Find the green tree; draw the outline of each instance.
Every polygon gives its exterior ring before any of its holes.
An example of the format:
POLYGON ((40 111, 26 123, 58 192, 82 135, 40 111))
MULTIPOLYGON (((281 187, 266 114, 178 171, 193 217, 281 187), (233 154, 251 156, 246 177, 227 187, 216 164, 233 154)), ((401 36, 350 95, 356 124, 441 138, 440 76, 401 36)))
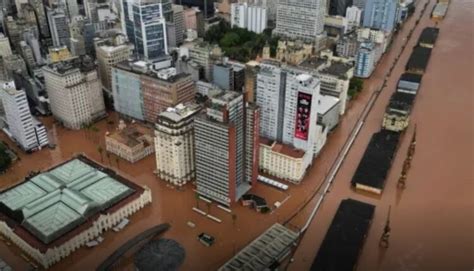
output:
POLYGON ((12 161, 10 156, 7 151, 6 147, 1 143, 0 144, 0 172, 3 172, 10 166, 12 161))
POLYGON ((237 33, 233 32, 228 32, 230 33, 226 33, 223 38, 219 41, 220 46, 225 48, 237 46, 241 43, 241 39, 237 33))

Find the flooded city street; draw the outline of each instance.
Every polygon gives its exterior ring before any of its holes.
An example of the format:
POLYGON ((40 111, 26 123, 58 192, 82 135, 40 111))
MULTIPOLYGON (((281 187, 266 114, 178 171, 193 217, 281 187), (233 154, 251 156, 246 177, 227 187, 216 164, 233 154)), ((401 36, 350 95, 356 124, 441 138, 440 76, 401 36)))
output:
MULTIPOLYGON (((390 79, 386 88, 371 112, 356 141, 315 218, 295 254, 295 261, 288 270, 308 270, 315 256, 341 200, 349 197, 376 205, 376 212, 367 238, 358 262, 358 270, 471 270, 474 265, 474 202, 473 198, 474 184, 474 172, 472 166, 474 147, 474 87, 473 78, 474 70, 473 47, 473 1, 451 1, 447 17, 439 23, 440 35, 433 51, 428 68, 424 75, 419 93, 412 113, 410 126, 404 135, 393 165, 391 169, 381 198, 372 198, 353 191, 350 187, 350 181, 372 134, 380 129, 383 113, 390 94, 394 90, 399 76, 402 72, 411 50, 404 52, 390 79), (396 185, 415 124, 417 125, 417 145, 411 169, 408 174, 407 188, 401 191, 397 189, 396 185), (379 248, 379 239, 382 234, 390 204, 391 208, 390 224, 391 228, 390 246, 387 250, 379 248)), ((411 49, 423 27, 435 25, 426 14, 413 34, 414 38, 407 48, 411 49)), ((427 10, 431 12, 431 3, 427 10)))
MULTIPOLYGON (((410 126, 404 135, 381 197, 377 198, 355 193, 350 186, 350 181, 372 134, 380 129, 384 110, 422 29, 427 26, 435 26, 428 16, 435 2, 430 4, 388 80, 388 84, 378 99, 348 155, 320 209, 294 255, 295 261, 289 265, 289 270, 308 270, 314 258, 341 200, 349 197, 376 205, 376 212, 363 250, 359 259, 358 270, 471 270, 474 266, 474 216, 474 170, 471 165, 474 160, 474 102, 473 17, 474 3, 470 0, 458 0, 451 3, 447 17, 438 26, 441 30, 412 113, 410 126), (401 192, 395 187, 415 124, 417 124, 417 148, 407 182, 407 188, 401 192), (391 204, 391 234, 389 249, 379 250, 378 243, 391 204)), ((285 203, 267 215, 237 204, 231 209, 237 218, 233 222, 232 215, 195 197, 194 186, 188 183, 181 191, 171 187, 156 177, 153 172, 156 168, 154 154, 132 165, 113 155, 99 154, 98 147, 104 148, 104 134, 116 128, 119 118, 114 112, 107 119, 95 124, 96 129, 73 131, 61 127, 50 118, 42 119, 57 146, 53 149, 44 149, 34 154, 25 154, 14 148, 21 158, 0 179, 0 188, 4 189, 19 182, 31 171, 47 169, 81 152, 98 162, 117 171, 135 183, 148 186, 152 189, 153 202, 130 217, 131 223, 118 233, 109 231, 102 236, 106 239, 95 248, 81 248, 54 266, 49 270, 93 270, 126 241, 148 228, 163 223, 170 223, 171 229, 163 235, 177 241, 187 250, 182 270, 215 270, 273 224, 279 222, 296 231, 305 223, 315 202, 308 202, 319 187, 371 96, 383 83, 385 75, 399 53, 407 35, 414 25, 423 4, 430 0, 419 0, 417 10, 400 31, 393 42, 392 48, 382 59, 372 77, 365 81, 364 90, 349 106, 337 128, 330 134, 326 145, 300 185, 289 184, 290 190, 283 192, 257 182, 250 192, 264 197, 271 206, 277 201, 285 203), (214 246, 204 247, 196 238, 202 231, 216 238, 214 246), (221 219, 222 223, 215 222, 193 211, 196 206, 221 219), (188 222, 194 223, 196 227, 188 227, 188 222)), ((29 266, 19 249, 0 241, 0 256, 16 270, 27 270, 29 266)), ((123 270, 134 270, 129 260, 123 265, 123 270)), ((1 132, 0 138, 13 147, 13 143, 1 132)))

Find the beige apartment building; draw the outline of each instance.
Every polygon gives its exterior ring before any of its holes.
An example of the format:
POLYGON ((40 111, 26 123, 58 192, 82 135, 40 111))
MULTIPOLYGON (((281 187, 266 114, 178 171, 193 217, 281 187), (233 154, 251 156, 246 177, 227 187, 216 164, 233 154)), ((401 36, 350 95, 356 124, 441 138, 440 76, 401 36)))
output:
POLYGON ((111 77, 112 73, 112 67, 117 64, 124 61, 128 60, 132 55, 134 47, 132 44, 127 42, 125 37, 122 33, 116 36, 103 42, 98 42, 96 46, 96 53, 98 64, 98 69, 103 88, 108 92, 112 93, 112 81, 111 77))
POLYGON ((51 110, 54 117, 66 127, 72 129, 80 129, 86 125, 105 116, 106 115, 101 85, 97 73, 96 67, 92 60, 87 57, 77 57, 44 66, 43 71, 45 79, 45 87, 49 97, 51 110))
POLYGON ((189 105, 180 105, 170 108, 163 112, 159 115, 155 127, 155 148, 157 169, 156 173, 159 178, 172 184, 177 186, 181 186, 194 179, 195 175, 194 133, 194 116, 200 111, 201 107, 195 104, 189 105))
POLYGON ((106 147, 106 151, 114 154, 132 163, 134 163, 150 155, 154 152, 153 139, 153 132, 149 129, 143 126, 136 124, 126 125, 121 119, 118 130, 105 136, 106 147))
POLYGON ((297 184, 299 184, 304 177, 307 166, 305 162, 305 155, 310 155, 310 152, 306 152, 296 149, 293 147, 263 138, 260 138, 260 143, 259 166, 261 171, 266 174, 297 184))

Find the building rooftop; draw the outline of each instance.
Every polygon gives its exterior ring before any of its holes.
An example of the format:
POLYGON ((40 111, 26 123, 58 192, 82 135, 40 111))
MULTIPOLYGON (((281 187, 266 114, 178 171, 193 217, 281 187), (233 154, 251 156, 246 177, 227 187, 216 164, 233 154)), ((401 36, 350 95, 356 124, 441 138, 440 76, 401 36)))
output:
POLYGON ((439 32, 439 28, 431 27, 425 27, 419 37, 418 43, 420 46, 420 43, 430 44, 434 45, 437 39, 439 32))
POLYGON ((118 63, 115 68, 126 71, 134 73, 139 75, 143 74, 153 78, 172 83, 176 82, 183 78, 191 76, 189 74, 183 73, 176 73, 176 69, 172 68, 157 70, 153 70, 150 64, 145 61, 137 60, 128 60, 118 63))
POLYGON ((319 68, 327 63, 327 59, 323 58, 320 58, 315 56, 316 57, 311 57, 306 59, 299 64, 298 66, 305 68, 314 69, 319 69, 319 68))
POLYGON ((313 270, 354 270, 355 268, 372 220, 374 215, 375 209, 374 205, 369 204, 351 199, 342 200, 322 243, 310 269, 313 270))
POLYGON ((104 168, 83 156, 78 156, 51 169, 33 176, 29 176, 21 183, 0 193, 0 217, 9 224, 19 236, 32 246, 44 251, 48 248, 57 246, 73 237, 84 229, 83 225, 92 224, 94 217, 101 213, 108 213, 118 204, 143 189, 111 171, 104 168))
POLYGON ((193 104, 187 105, 180 104, 175 107, 171 107, 169 108, 158 116, 159 119, 163 119, 177 123, 195 114, 201 110, 201 106, 197 104, 193 104))
POLYGON ((279 224, 275 224, 257 238, 221 267, 217 270, 222 271, 246 270, 250 271, 269 270, 271 266, 283 256, 287 254, 292 247, 292 244, 296 241, 298 234, 279 224))
POLYGON ((428 64, 431 54, 431 50, 433 49, 418 46, 414 48, 412 53, 407 63, 406 68, 408 70, 414 69, 417 70, 425 70, 428 64))
POLYGON ((320 95, 319 98, 317 108, 317 113, 323 115, 325 114, 337 105, 340 101, 339 99, 333 96, 327 95, 320 95))
POLYGON ((400 134, 386 130, 382 130, 373 135, 351 181, 352 185, 359 184, 382 190, 385 184, 385 180, 392 163, 393 158, 398 145, 400 134))
POLYGON ((304 157, 305 153, 303 150, 297 149, 292 146, 280 143, 277 142, 266 138, 260 137, 260 143, 269 146, 273 152, 275 152, 294 158, 299 159, 304 157))
POLYGON ((400 78, 400 81, 406 81, 411 82, 420 83, 422 79, 422 75, 410 73, 403 73, 400 78))
POLYGON ((345 76, 349 70, 353 68, 353 66, 349 64, 340 62, 333 61, 329 67, 325 68, 320 72, 336 76, 345 76))
POLYGON ((106 136, 106 137, 111 138, 127 146, 128 147, 132 148, 138 145, 142 144, 146 147, 153 144, 153 132, 149 129, 143 126, 136 124, 131 124, 117 131, 106 136))
POLYGON ((83 56, 79 57, 73 57, 66 60, 63 60, 58 62, 52 63, 46 66, 49 70, 62 74, 75 69, 79 69, 82 72, 88 72, 94 70, 96 70, 96 66, 93 60, 88 56, 83 56))

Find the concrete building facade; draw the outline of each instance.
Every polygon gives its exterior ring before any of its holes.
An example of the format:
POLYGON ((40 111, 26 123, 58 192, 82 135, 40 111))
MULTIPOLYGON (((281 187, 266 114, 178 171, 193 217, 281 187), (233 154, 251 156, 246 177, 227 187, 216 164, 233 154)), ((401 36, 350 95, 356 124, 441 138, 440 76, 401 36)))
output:
POLYGON ((254 5, 249 5, 246 3, 231 3, 231 27, 238 27, 246 29, 250 31, 258 33, 262 33, 267 27, 268 15, 267 9, 265 7, 254 5))
POLYGON ((70 40, 69 23, 69 19, 66 13, 60 9, 56 9, 46 8, 47 12, 48 22, 50 29, 51 37, 53 42, 53 46, 58 47, 62 46, 66 46, 70 49, 70 40))
POLYGON ((392 32, 396 26, 399 1, 397 0, 367 0, 365 4, 364 13, 363 26, 369 28, 378 30, 382 30, 386 32, 392 32))
POLYGON ((302 0, 298 1, 292 0, 278 0, 277 5, 276 28, 273 33, 276 35, 294 39, 303 39, 313 41, 319 36, 323 34, 324 26, 324 19, 326 12, 326 0, 302 0))
POLYGON ((226 206, 230 206, 235 202, 250 189, 251 185, 246 178, 245 161, 246 157, 245 152, 245 141, 246 137, 245 126, 245 106, 242 94, 230 91, 214 96, 211 100, 210 106, 206 109, 206 113, 198 116, 195 120, 196 168, 196 176, 197 192, 201 195, 209 198, 226 206))
POLYGON ((87 125, 96 120, 101 118, 106 115, 102 91, 95 64, 88 58, 73 58, 69 60, 55 63, 42 67, 45 79, 45 86, 49 97, 51 109, 54 117, 66 127, 72 129, 80 129, 85 125, 87 125))
POLYGON ((132 55, 133 49, 133 45, 127 42, 124 36, 120 35, 115 36, 110 43, 101 44, 100 46, 97 46, 95 50, 98 63, 98 69, 101 80, 102 86, 106 92, 111 93, 112 89, 112 67, 117 64, 124 61, 128 60, 132 55))
POLYGON ((117 130, 111 133, 105 135, 106 151, 114 154, 132 163, 134 163, 153 153, 155 149, 153 142, 153 132, 147 128, 144 127, 137 124, 126 125, 122 119, 117 130))
POLYGON ((31 114, 26 95, 24 90, 17 90, 13 81, 4 84, 2 87, 0 96, 2 101, 3 107, 5 114, 5 121, 8 127, 3 130, 15 141, 17 142, 24 151, 32 151, 40 149, 49 143, 46 129, 39 121, 34 118, 31 114))
POLYGON ((155 142, 156 164, 157 168, 156 173, 159 178, 172 184, 178 186, 182 186, 195 178, 195 161, 194 118, 197 113, 198 114, 201 108, 199 105, 184 105, 180 104, 175 107, 169 108, 160 114, 155 125, 155 142))
POLYGON ((161 0, 157 1, 147 0, 138 1, 130 0, 122 0, 122 20, 123 33, 126 33, 130 42, 134 44, 135 51, 138 57, 148 61, 153 61, 158 60, 168 54, 168 48, 166 28, 166 21, 165 16, 169 16, 172 7, 170 0, 161 0))

